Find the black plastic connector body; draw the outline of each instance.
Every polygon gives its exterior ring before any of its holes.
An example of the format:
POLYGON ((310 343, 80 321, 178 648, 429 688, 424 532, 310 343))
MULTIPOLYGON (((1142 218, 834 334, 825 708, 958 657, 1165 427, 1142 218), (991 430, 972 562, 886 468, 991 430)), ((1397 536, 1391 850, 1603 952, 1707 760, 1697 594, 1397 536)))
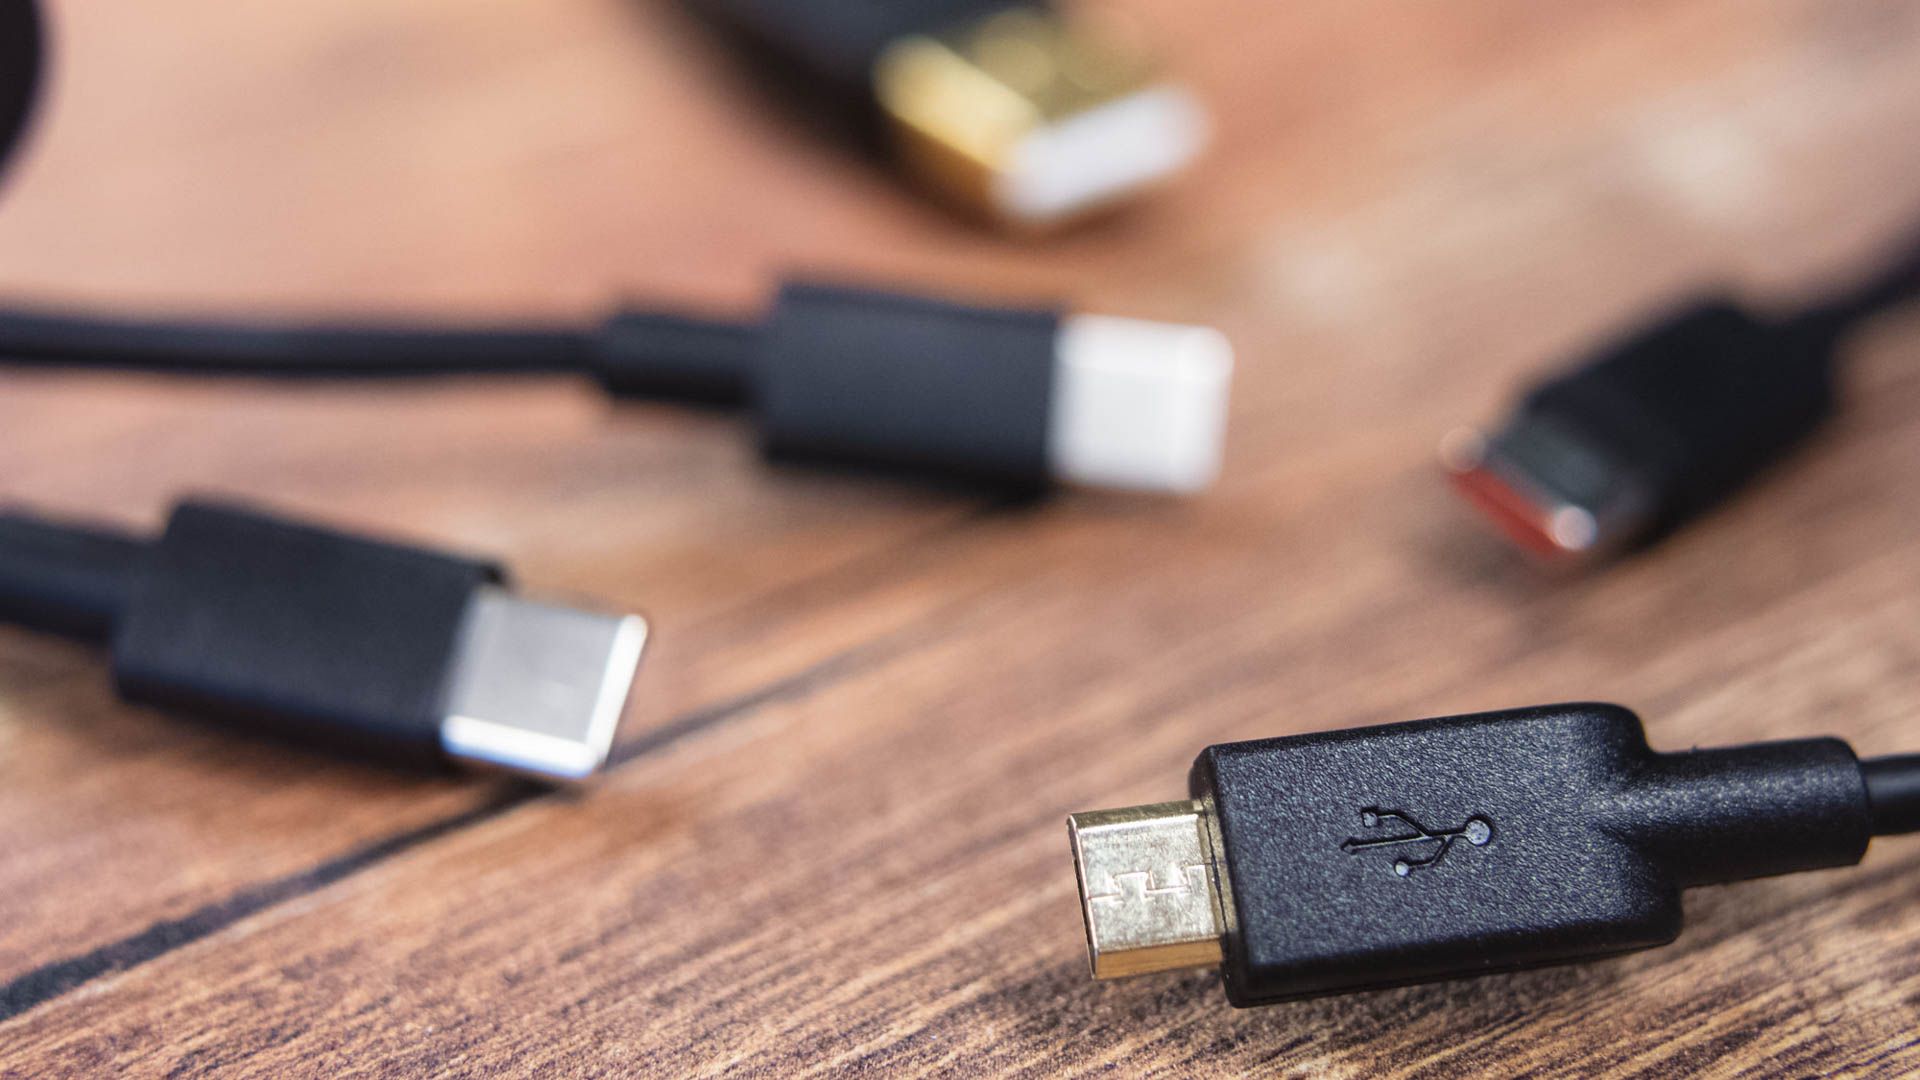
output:
POLYGON ((1637 716, 1619 706, 1574 703, 1210 747, 1194 763, 1190 790, 1213 814, 1221 889, 1230 910, 1223 942, 1225 986, 1234 1005, 1529 967, 1639 949, 1672 941, 1681 929, 1680 891, 1686 887, 1856 863, 1874 830, 1860 764, 1844 742, 1821 738, 1679 754, 1650 751, 1637 716))
POLYGON ((1763 320, 1728 300, 1712 300, 1690 306, 1635 337, 1601 350, 1592 360, 1530 392, 1521 408, 1523 416, 1550 417, 1602 447, 1652 492, 1649 527, 1655 533, 1711 506, 1808 435, 1833 407, 1833 340, 1763 320))
POLYGON ((782 290, 762 339, 756 401, 764 447, 772 456, 874 465, 938 473, 1015 489, 1039 489, 1052 481, 1048 450, 1060 315, 1053 311, 974 307, 893 294, 826 286, 790 285, 782 290))
POLYGON ((504 581, 499 567, 421 549, 349 536, 220 505, 188 502, 177 509, 151 551, 111 639, 116 688, 125 699, 233 721, 286 736, 421 764, 438 761, 447 674, 454 666, 463 616, 476 589, 504 581))

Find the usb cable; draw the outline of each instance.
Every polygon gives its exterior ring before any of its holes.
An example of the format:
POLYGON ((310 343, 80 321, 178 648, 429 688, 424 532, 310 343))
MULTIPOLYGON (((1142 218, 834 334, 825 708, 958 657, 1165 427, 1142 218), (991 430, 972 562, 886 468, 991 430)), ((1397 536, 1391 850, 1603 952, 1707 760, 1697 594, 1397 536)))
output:
POLYGON ((570 373, 593 377, 612 394, 750 407, 766 451, 774 456, 915 471, 1031 492, 1057 482, 1162 492, 1190 493, 1208 487, 1220 468, 1233 351, 1220 334, 1208 328, 1034 309, 973 306, 831 285, 797 283, 783 288, 766 319, 737 322, 649 312, 623 312, 594 327, 536 326, 459 327, 119 319, 50 311, 0 309, 0 362, 26 366, 102 368, 183 374, 326 378, 570 373))
POLYGON ((775 83, 779 92, 892 160, 921 186, 968 212, 1020 232, 1058 227, 1133 197, 1178 173, 1199 153, 1207 138, 1207 115, 1189 91, 1160 77, 1148 57, 1043 3, 1002 0, 686 0, 687 7, 742 45, 748 63, 775 83))
POLYGON ((177 506, 162 534, 150 539, 99 526, 56 523, 18 511, 0 512, 0 620, 108 646, 116 689, 124 699, 413 764, 453 763, 499 769, 548 784, 582 782, 603 765, 623 713, 648 632, 641 617, 590 612, 521 598, 493 563, 325 530, 222 503, 189 501, 177 506))
POLYGON ((1093 973, 1101 979, 1218 963, 1230 1003, 1239 1006, 1575 961, 1668 943, 1682 930, 1681 890, 1691 887, 1858 863, 1871 837, 1920 831, 1920 754, 1860 760, 1841 740, 1821 738, 1672 753, 1649 750, 1637 716, 1613 704, 1564 704, 1220 745, 1203 750, 1191 770, 1187 801, 1071 815, 1069 828, 1093 973))
POLYGON ((1677 529, 1723 500, 1788 452, 1833 412, 1837 362, 1849 337, 1870 320, 1920 295, 1920 232, 1914 233, 1902 253, 1873 278, 1825 301, 1789 314, 1759 313, 1724 295, 1698 299, 1636 329, 1526 393, 1512 415, 1489 434, 1462 430, 1449 438, 1441 454, 1459 494, 1518 548, 1551 563, 1582 563, 1647 544, 1677 529))

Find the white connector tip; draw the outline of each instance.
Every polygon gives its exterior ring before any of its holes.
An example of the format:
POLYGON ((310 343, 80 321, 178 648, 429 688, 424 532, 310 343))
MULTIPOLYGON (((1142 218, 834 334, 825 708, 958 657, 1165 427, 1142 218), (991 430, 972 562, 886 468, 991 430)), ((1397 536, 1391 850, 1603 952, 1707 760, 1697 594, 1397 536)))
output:
POLYGON ((1207 141, 1209 124, 1205 110, 1188 90, 1162 83, 1037 128, 1014 145, 1003 172, 994 180, 993 199, 1003 216, 1030 226, 1044 226, 1116 202, 1179 173, 1198 155, 1207 141))
POLYGON ((1100 316, 1074 316, 1063 320, 1056 341, 1057 363, 1048 431, 1048 460, 1054 476, 1070 483, 1174 493, 1193 493, 1207 488, 1219 474, 1234 353, 1224 336, 1210 328, 1100 316))

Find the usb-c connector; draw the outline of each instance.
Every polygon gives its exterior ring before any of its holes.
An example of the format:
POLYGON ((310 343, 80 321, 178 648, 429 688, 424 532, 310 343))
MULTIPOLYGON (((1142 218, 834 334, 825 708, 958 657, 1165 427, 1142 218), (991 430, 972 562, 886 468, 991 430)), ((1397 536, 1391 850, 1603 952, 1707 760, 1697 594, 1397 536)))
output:
POLYGON ((454 759, 556 782, 585 780, 605 763, 646 642, 648 625, 639 616, 606 614, 529 601, 496 586, 482 586, 472 597, 465 613, 449 677, 447 702, 440 730, 442 748, 454 759))
POLYGON ((639 616, 604 614, 526 600, 510 591, 499 568, 487 563, 303 525, 229 505, 189 501, 176 508, 164 532, 150 540, 97 528, 54 523, 18 513, 0 515, 0 619, 109 644, 116 687, 125 699, 417 764, 450 762, 501 769, 548 784, 586 780, 605 760, 629 695, 647 633, 639 616))

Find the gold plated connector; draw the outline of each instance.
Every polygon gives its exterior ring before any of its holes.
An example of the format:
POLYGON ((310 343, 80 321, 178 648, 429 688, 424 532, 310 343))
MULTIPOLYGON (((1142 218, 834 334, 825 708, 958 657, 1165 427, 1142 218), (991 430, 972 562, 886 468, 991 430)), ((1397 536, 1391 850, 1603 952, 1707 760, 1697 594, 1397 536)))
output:
POLYGON ((1093 976, 1103 980, 1170 969, 1219 964, 1225 912, 1216 885, 1211 827, 1204 803, 1191 800, 1070 815, 1068 821, 1093 976))
POLYGON ((1205 115, 1188 92, 1159 80, 1145 57, 1098 39, 1040 9, 1017 7, 939 35, 913 35, 892 43, 878 60, 874 74, 877 98, 892 123, 902 165, 936 190, 999 221, 1019 228, 1040 229, 1063 223, 1126 198, 1182 169, 1205 140, 1205 115))

